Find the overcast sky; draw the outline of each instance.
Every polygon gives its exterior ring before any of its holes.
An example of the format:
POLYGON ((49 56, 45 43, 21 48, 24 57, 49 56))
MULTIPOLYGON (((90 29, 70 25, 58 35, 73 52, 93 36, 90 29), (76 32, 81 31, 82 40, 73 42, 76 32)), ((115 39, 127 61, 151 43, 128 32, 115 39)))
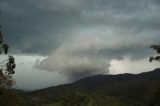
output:
MULTIPOLYGON (((3 13, 0 17, 0 22, 3 27, 4 40, 10 44, 10 54, 15 56, 17 64, 16 73, 14 77, 17 83, 17 88, 24 89, 37 89, 57 85, 74 81, 88 76, 100 74, 138 73, 150 71, 159 66, 157 62, 151 63, 148 62, 149 56, 157 54, 149 48, 151 44, 160 44, 160 0, 0 0, 0 9, 3 13)), ((5 56, 1 56, 3 59, 5 56)))

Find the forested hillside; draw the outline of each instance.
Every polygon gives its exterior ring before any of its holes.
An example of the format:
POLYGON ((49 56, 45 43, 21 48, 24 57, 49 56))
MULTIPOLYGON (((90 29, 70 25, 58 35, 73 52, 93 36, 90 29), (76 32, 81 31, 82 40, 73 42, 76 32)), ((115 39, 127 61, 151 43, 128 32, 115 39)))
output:
POLYGON ((140 74, 130 74, 108 75, 99 75, 86 78, 70 84, 67 84, 49 88, 38 90, 31 92, 19 93, 23 99, 24 102, 27 106, 27 104, 35 106, 40 106, 38 105, 47 106, 159 106, 160 100, 160 69, 155 69, 154 71, 142 73, 140 74))

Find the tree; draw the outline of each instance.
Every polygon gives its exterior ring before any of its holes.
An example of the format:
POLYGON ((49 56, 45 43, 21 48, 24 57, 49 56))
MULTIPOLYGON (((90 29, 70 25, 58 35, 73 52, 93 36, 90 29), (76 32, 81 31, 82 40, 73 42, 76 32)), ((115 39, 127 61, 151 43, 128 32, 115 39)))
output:
MULTIPOLYGON (((9 89, 13 87, 14 84, 15 86, 15 82, 12 78, 12 74, 16 73, 15 72, 14 70, 16 66, 15 64, 14 57, 12 56, 8 56, 8 59, 2 61, 1 59, 0 62, 0 96, 2 96, 4 91, 4 90, 9 89)), ((2 30, 2 26, 0 24, 0 54, 5 53, 3 54, 8 54, 9 45, 6 43, 4 43, 4 41, 3 37, 4 37, 1 28, 2 30)), ((1 11, 0 13, 1 15, 1 11)))
POLYGON ((160 54, 159 56, 160 52, 160 45, 151 45, 151 48, 155 50, 156 51, 158 55, 154 57, 155 56, 151 56, 149 60, 151 63, 154 59, 154 61, 160 61, 160 54))
MULTIPOLYGON (((155 96, 152 101, 150 105, 148 106, 159 106, 160 104, 159 100, 160 102, 160 85, 155 92, 155 96)), ((158 55, 154 57, 155 56, 151 56, 149 60, 151 63, 154 59, 154 61, 159 61, 160 63, 160 45, 151 45, 151 48, 155 50, 156 51, 158 55)))

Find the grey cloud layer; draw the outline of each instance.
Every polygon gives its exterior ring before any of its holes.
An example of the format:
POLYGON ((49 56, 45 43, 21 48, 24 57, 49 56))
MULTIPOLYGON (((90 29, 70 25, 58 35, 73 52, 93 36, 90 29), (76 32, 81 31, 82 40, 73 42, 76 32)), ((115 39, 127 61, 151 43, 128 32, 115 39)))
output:
MULTIPOLYGON (((93 29, 97 28, 98 32, 102 32, 101 26, 104 27, 103 31, 108 31, 112 32, 113 31, 119 33, 124 32, 128 32, 133 36, 138 35, 136 36, 144 37, 148 36, 159 35, 160 22, 159 20, 160 16, 159 9, 160 11, 158 0, 136 0, 132 1, 124 0, 68 0, 39 0, 38 2, 35 0, 0 0, 0 8, 3 13, 2 16, 2 23, 4 27, 4 31, 7 37, 6 39, 10 41, 14 48, 14 49, 18 50, 17 49, 23 53, 30 53, 47 54, 51 51, 59 47, 64 39, 69 39, 73 36, 77 36, 70 34, 76 30, 83 33, 84 29, 93 29)), ((110 33, 105 35, 107 37, 108 35, 112 36, 114 35, 110 33)))
POLYGON ((73 79, 95 74, 104 74, 108 73, 109 62, 113 59, 122 59, 127 56, 131 57, 133 61, 142 59, 151 54, 149 47, 152 44, 156 43, 160 43, 160 30, 160 4, 158 0, 89 0, 20 0, 0 0, 0 8, 3 12, 2 17, 2 24, 4 27, 4 31, 7 39, 11 44, 16 54, 18 51, 22 53, 31 53, 35 54, 46 55, 51 54, 45 59, 37 63, 36 67, 50 71, 58 71, 66 75, 71 76, 73 79))
POLYGON ((108 70, 109 66, 109 62, 105 59, 102 58, 104 57, 98 58, 95 57, 97 56, 92 56, 92 54, 98 52, 98 49, 100 49, 104 42, 99 41, 99 38, 89 37, 90 38, 80 37, 76 37, 69 42, 65 43, 58 48, 58 49, 54 51, 52 55, 51 55, 47 58, 41 61, 37 61, 36 66, 38 68, 52 72, 53 71, 57 71, 62 74, 69 76, 70 79, 73 80, 81 78, 92 75, 101 74, 106 74, 110 71, 108 70))
POLYGON ((72 80, 79 79, 88 76, 99 74, 107 74, 109 73, 110 61, 114 59, 122 59, 127 56, 134 60, 139 60, 145 58, 149 55, 150 51, 147 46, 149 42, 150 43, 154 41, 149 39, 145 39, 127 36, 119 37, 114 37, 117 39, 112 41, 111 39, 105 39, 101 36, 88 35, 87 37, 82 35, 73 38, 68 41, 67 41, 57 49, 50 55, 45 59, 41 61, 37 61, 36 63, 36 67, 40 69, 45 70, 52 72, 57 71, 62 74, 67 76, 72 80), (146 43, 141 43, 141 42, 145 42, 146 43), (137 52, 139 53, 134 53, 137 52))

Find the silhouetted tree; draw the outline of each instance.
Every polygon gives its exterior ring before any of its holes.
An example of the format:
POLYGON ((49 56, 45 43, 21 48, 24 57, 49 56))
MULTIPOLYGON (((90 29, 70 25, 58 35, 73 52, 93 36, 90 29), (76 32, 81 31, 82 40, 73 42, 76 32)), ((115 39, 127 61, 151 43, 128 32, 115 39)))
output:
MULTIPOLYGON (((155 92, 155 96, 152 101, 150 105, 148 106, 159 106, 160 104, 159 100, 160 102, 160 84, 159 86, 155 92)), ((160 45, 151 45, 151 48, 155 50, 156 51, 158 55, 154 57, 155 56, 151 56, 149 60, 151 63, 154 59, 154 61, 159 61, 160 63, 160 45)))
MULTIPOLYGON (((4 91, 8 91, 6 90, 12 88, 15 84, 14 78, 13 80, 12 78, 12 74, 16 73, 15 72, 14 70, 16 66, 15 64, 14 57, 12 56, 8 56, 8 59, 4 60, 0 60, 0 101, 3 99, 1 99, 3 96, 4 94, 5 96, 4 91)), ((3 37, 4 37, 1 28, 2 30, 2 26, 0 24, 0 54, 5 53, 3 54, 8 54, 9 45, 6 43, 4 43, 4 41, 3 37)), ((1 15, 1 11, 0 13, 1 15)))
POLYGON ((156 51, 158 55, 154 57, 155 56, 151 56, 149 60, 151 63, 154 59, 154 61, 160 61, 160 54, 159 56, 160 52, 160 45, 153 45, 150 47, 156 51))

